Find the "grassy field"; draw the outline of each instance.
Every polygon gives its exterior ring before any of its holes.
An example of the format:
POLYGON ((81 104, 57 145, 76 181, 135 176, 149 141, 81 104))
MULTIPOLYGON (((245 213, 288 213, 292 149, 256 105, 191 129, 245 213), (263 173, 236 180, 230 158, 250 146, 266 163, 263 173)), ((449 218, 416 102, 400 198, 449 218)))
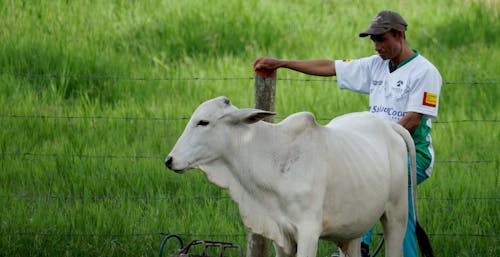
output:
MULTIPOLYGON (((242 225, 236 206, 224 191, 210 184, 201 172, 193 171, 181 176, 166 170, 162 162, 183 129, 192 111, 204 100, 226 94, 238 107, 251 107, 253 103, 253 73, 251 65, 255 58, 266 55, 289 59, 318 58, 340 59, 364 57, 375 53, 371 41, 356 36, 379 10, 392 9, 401 12, 409 24, 407 37, 409 44, 436 65, 445 80, 440 101, 440 112, 432 133, 437 156, 433 177, 418 187, 421 222, 430 235, 437 256, 500 256, 500 183, 499 172, 500 48, 499 2, 495 1, 360 1, 220 1, 191 0, 187 1, 12 1, 0 1, 0 39, 0 198, 0 256, 157 256, 163 233, 178 233, 187 241, 194 238, 228 241, 245 244, 246 228, 242 225)), ((311 111, 323 125, 333 117, 349 112, 367 110, 367 97, 338 89, 334 78, 316 78, 280 69, 276 100, 277 121, 296 111, 311 111)), ((318 256, 327 256, 337 249, 329 243, 321 241, 318 256)))

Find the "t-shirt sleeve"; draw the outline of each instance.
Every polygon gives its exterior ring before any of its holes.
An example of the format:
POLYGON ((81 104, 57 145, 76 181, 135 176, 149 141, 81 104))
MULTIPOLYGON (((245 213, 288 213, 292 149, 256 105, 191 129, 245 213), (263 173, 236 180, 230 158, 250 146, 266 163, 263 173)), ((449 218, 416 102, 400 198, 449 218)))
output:
POLYGON ((420 77, 419 75, 414 82, 410 92, 407 111, 410 112, 416 112, 421 113, 431 118, 436 118, 438 113, 439 99, 440 91, 442 83, 442 79, 438 71, 430 68, 423 71, 420 77))
POLYGON ((339 88, 344 89, 348 89, 357 92, 362 93, 369 94, 370 90, 371 78, 370 74, 371 66, 374 58, 373 56, 364 58, 352 60, 351 59, 339 60, 335 60, 335 66, 337 81, 339 88))

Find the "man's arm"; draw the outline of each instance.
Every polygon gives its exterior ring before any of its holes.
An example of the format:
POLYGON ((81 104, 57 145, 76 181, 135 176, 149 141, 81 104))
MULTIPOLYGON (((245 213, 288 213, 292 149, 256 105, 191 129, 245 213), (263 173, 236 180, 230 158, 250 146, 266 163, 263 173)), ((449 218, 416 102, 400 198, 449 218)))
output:
POLYGON ((301 72, 306 74, 320 76, 336 76, 335 66, 335 62, 332 60, 321 59, 311 60, 286 60, 270 58, 258 58, 254 63, 254 70, 258 70, 262 69, 273 70, 280 68, 286 68, 301 72))
POLYGON ((423 114, 414 112, 408 112, 400 119, 399 124, 403 126, 405 128, 411 133, 413 133, 418 126, 423 116, 423 114))

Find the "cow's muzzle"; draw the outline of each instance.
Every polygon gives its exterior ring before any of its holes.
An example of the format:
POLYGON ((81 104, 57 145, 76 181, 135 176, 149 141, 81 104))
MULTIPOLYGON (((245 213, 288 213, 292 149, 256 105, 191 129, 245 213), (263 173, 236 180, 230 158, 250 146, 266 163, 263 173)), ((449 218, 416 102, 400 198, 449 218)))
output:
POLYGON ((182 173, 186 171, 186 168, 180 169, 175 167, 174 162, 174 160, 172 156, 167 156, 167 158, 165 160, 165 166, 169 169, 177 173, 182 173))
POLYGON ((172 168, 173 158, 171 156, 167 156, 167 158, 165 160, 165 164, 168 169, 173 170, 172 168))

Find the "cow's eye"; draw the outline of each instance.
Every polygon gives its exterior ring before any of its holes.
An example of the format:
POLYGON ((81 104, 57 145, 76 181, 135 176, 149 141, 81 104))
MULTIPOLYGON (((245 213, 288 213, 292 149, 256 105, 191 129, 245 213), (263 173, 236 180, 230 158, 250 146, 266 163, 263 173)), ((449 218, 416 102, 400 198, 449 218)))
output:
POLYGON ((208 121, 204 120, 200 120, 197 124, 197 126, 206 126, 210 123, 208 121))

